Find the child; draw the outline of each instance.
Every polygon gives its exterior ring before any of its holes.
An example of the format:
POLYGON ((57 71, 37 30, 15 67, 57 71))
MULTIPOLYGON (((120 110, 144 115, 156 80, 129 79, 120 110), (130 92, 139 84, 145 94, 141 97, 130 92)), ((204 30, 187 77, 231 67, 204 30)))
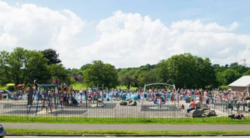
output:
POLYGON ((184 105, 182 104, 180 109, 183 110, 185 109, 184 105))

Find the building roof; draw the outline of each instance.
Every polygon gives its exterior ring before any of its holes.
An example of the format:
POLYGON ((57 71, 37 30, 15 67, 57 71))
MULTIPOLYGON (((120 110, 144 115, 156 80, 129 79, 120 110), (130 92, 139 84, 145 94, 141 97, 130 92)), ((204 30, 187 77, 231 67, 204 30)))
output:
POLYGON ((250 75, 248 76, 244 76, 233 82, 234 83, 229 84, 230 87, 246 87, 250 85, 250 75))

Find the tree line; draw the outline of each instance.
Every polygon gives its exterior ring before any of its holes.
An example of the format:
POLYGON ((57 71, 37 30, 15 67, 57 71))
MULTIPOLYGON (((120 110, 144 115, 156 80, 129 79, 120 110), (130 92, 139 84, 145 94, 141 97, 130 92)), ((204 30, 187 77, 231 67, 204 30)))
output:
MULTIPOLYGON (((168 59, 161 60, 158 64, 152 65, 148 64, 143 66, 130 68, 122 68, 116 69, 117 76, 113 66, 112 74, 111 76, 108 76, 109 73, 106 74, 107 79, 114 77, 118 79, 116 81, 114 78, 112 87, 118 84, 121 85, 125 85, 129 90, 131 86, 142 88, 145 84, 157 82, 167 83, 171 84, 175 84, 177 88, 192 88, 197 89, 202 88, 204 89, 223 88, 237 79, 244 75, 250 75, 250 68, 237 63, 225 64, 227 65, 212 64, 209 58, 202 58, 188 53, 178 55, 174 55, 168 59)), ((95 84, 99 84, 108 83, 103 79, 97 79, 101 82, 96 82, 89 76, 94 77, 94 74, 104 74, 100 72, 98 73, 94 68, 98 66, 103 61, 95 61, 91 64, 86 64, 81 67, 79 71, 83 71, 85 82, 88 84, 92 80, 95 84), (97 73, 91 73, 87 73, 92 71, 97 73)), ((101 78, 96 76, 95 78, 101 78)), ((108 84, 104 85, 108 87, 108 84)))
POLYGON ((143 88, 144 84, 159 82, 167 83, 171 84, 175 84, 177 88, 201 88, 208 89, 217 88, 224 85, 227 85, 244 75, 250 75, 250 68, 237 63, 225 64, 227 65, 212 64, 209 58, 203 58, 187 53, 178 55, 174 55, 170 58, 159 61, 159 63, 152 65, 148 64, 143 66, 137 67, 122 68, 116 69, 114 65, 97 60, 91 63, 85 64, 78 69, 74 68, 70 69, 71 68, 66 69, 62 64, 56 51, 52 49, 47 49, 40 51, 28 50, 17 46, 12 52, 2 51, 0 53, 0 74, 1 76, 0 81, 1 85, 12 82, 16 84, 26 84, 31 83, 35 78, 41 83, 51 83, 53 78, 57 78, 62 82, 69 84, 78 83, 84 83, 91 87, 92 86, 102 85, 106 88, 114 88, 119 85, 125 85, 129 90, 131 86, 143 88))
POLYGON ((61 60, 57 57, 59 57, 59 53, 58 55, 55 50, 51 49, 47 49, 42 51, 28 50, 20 47, 16 47, 12 52, 2 51, 0 53, 0 85, 4 85, 8 83, 14 83, 15 85, 20 84, 32 84, 35 79, 41 84, 45 84, 53 82, 53 78, 57 78, 61 81, 62 81, 71 83, 75 81, 71 79, 68 74, 71 73, 61 64, 61 60))

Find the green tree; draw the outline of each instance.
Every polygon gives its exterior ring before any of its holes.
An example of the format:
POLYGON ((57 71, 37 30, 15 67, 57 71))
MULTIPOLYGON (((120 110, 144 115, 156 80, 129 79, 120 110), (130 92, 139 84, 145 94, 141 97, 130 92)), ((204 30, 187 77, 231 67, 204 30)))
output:
MULTIPOLYGON (((167 65, 162 64, 163 68, 167 68, 166 72, 169 74, 165 75, 168 77, 167 82, 167 83, 174 84, 178 87, 187 88, 204 88, 208 85, 216 86, 216 78, 213 66, 212 66, 210 61, 208 58, 204 59, 200 57, 194 56, 188 53, 184 53, 186 54, 175 55, 170 58, 166 61, 167 65)), ((161 71, 164 72, 166 71, 161 71)))
POLYGON ((235 70, 241 74, 244 74, 248 69, 248 67, 241 65, 236 65, 232 67, 230 67, 230 68, 235 70))
POLYGON ((155 70, 156 70, 157 75, 158 79, 156 79, 160 82, 167 82, 167 81, 169 78, 168 73, 167 60, 161 60, 156 66, 155 70))
POLYGON ((64 68, 62 64, 51 64, 51 66, 50 64, 48 68, 50 72, 50 73, 53 78, 57 78, 61 84, 63 81, 64 83, 69 84, 70 80, 69 82, 70 78, 69 72, 65 67, 64 68))
POLYGON ((81 67, 80 69, 84 71, 85 70, 87 69, 92 65, 88 63, 89 64, 86 64, 82 66, 81 67))
POLYGON ((8 79, 8 82, 13 82, 16 84, 25 83, 23 84, 32 83, 34 78, 41 82, 46 82, 50 79, 50 75, 48 70, 47 68, 47 64, 48 60, 42 56, 44 55, 40 53, 41 52, 27 50, 20 47, 18 47, 13 50, 13 52, 9 53, 5 51, 2 51, 0 55, 0 63, 2 67, 5 71, 4 72, 4 77, 8 79))
POLYGON ((234 69, 230 69, 230 68, 222 72, 218 72, 217 75, 217 79, 221 86, 222 85, 227 85, 238 79, 240 76, 241 78, 241 74, 235 70, 234 69))
POLYGON ((40 51, 44 56, 47 60, 48 58, 48 65, 61 63, 61 60, 59 58, 59 54, 57 54, 55 50, 51 49, 46 49, 42 51, 40 51))
POLYGON ((27 58, 27 64, 25 60, 24 59, 25 63, 25 68, 22 70, 25 71, 23 81, 24 79, 24 83, 33 83, 33 80, 36 79, 40 84, 43 83, 50 83, 51 78, 51 74, 48 68, 48 63, 47 65, 48 59, 44 58, 43 54, 37 51, 28 51, 27 53, 28 57, 27 58))
POLYGON ((242 75, 250 75, 250 69, 249 69, 242 75))
POLYGON ((127 73, 123 75, 119 78, 119 80, 121 84, 126 86, 128 90, 129 88, 130 90, 131 85, 133 85, 135 81, 135 78, 131 75, 128 73, 127 73))
POLYGON ((146 84, 151 83, 155 83, 157 79, 157 78, 154 71, 152 70, 150 71, 144 71, 140 72, 139 76, 138 77, 138 83, 140 87, 142 87, 146 84))
POLYGON ((2 85, 6 83, 10 83, 12 81, 10 77, 10 72, 8 62, 9 52, 5 51, 1 51, 0 54, 0 60, 1 76, 1 81, 2 85))
POLYGON ((91 86, 98 85, 103 85, 108 88, 113 88, 117 86, 118 84, 118 74, 114 66, 110 64, 105 64, 101 61, 99 60, 97 61, 93 61, 93 63, 89 68, 84 71, 84 81, 87 85, 91 86))

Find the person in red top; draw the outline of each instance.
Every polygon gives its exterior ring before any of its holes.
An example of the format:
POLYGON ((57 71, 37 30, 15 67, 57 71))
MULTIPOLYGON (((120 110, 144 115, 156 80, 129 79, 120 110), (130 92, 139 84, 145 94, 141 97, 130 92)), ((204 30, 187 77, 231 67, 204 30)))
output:
POLYGON ((195 109, 196 105, 193 99, 192 99, 190 103, 189 108, 187 110, 187 116, 189 112, 195 109))
POLYGON ((54 81, 55 85, 58 85, 58 79, 54 78, 54 81))

